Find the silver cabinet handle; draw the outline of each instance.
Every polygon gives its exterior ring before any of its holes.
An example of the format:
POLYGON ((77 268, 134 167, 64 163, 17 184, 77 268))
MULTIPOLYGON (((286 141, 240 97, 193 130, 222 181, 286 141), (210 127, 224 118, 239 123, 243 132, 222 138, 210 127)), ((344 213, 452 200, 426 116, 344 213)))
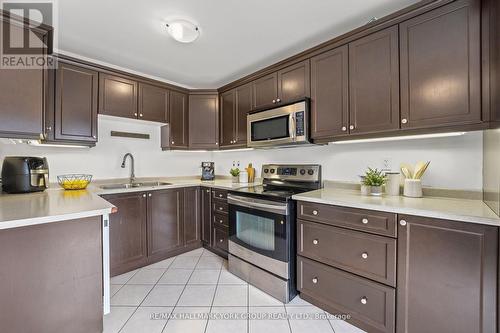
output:
POLYGON ((407 124, 408 120, 405 118, 404 117, 401 121, 402 124, 407 124))
POLYGON ((174 141, 171 141, 171 144, 174 144, 174 141))
POLYGON ((150 193, 149 192, 148 197, 152 197, 152 194, 150 193))
POLYGON ((347 131, 347 127, 345 126, 344 126, 340 129, 343 131, 347 131))
POLYGON ((366 305, 367 303, 367 297, 363 296, 360 300, 361 304, 366 305))
POLYGON ((312 213, 315 217, 316 216, 318 215, 318 211, 317 210, 313 210, 312 213))
POLYGON ((142 112, 141 114, 139 114, 140 117, 144 117, 143 116, 142 112))
POLYGON ((278 98, 276 100, 277 103, 281 102, 281 100, 282 99, 278 98))
POLYGON ((134 113, 134 117, 135 115, 137 118, 138 114, 139 113, 134 113))
POLYGON ((367 218, 363 218, 362 221, 363 224, 368 224, 368 222, 369 222, 367 218))
POLYGON ((354 125, 350 125, 349 128, 351 130, 352 130, 356 127, 354 125))
POLYGON ((367 259, 368 257, 368 253, 367 252, 363 252, 361 255, 361 256, 363 259, 367 259))
POLYGON ((145 198, 146 196, 146 194, 141 195, 145 198))
POLYGON ((276 100, 274 98, 272 102, 274 105, 276 102, 276 100))
POLYGON ((319 240, 317 239, 315 239, 311 242, 315 245, 317 245, 319 242, 319 240))
POLYGON ((315 276, 312 280, 313 283, 316 284, 317 284, 318 280, 317 276, 316 278, 315 276))
POLYGON ((402 226, 406 226, 407 222, 404 220, 400 220, 400 225, 402 226))
POLYGON ((223 220, 219 220, 220 223, 223 224, 223 220))

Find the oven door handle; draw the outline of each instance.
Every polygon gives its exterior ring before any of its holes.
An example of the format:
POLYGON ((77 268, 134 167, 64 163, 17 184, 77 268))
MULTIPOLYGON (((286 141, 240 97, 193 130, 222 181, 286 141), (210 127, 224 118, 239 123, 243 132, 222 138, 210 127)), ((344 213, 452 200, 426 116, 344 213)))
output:
POLYGON ((249 208, 259 209, 262 210, 283 215, 288 215, 288 210, 286 204, 274 204, 264 203, 260 200, 248 197, 236 196, 237 195, 228 194, 227 196, 228 204, 231 204, 249 208))

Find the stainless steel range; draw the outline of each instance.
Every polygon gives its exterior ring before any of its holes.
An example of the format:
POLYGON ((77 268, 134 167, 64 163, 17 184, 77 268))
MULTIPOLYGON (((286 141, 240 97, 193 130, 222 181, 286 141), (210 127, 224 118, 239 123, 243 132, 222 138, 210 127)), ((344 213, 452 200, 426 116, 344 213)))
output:
POLYGON ((269 164, 262 167, 263 186, 252 186, 228 192, 229 212, 229 271, 283 302, 289 302, 296 294, 295 278, 296 274, 295 264, 296 258, 295 236, 296 228, 296 205, 291 195, 321 188, 321 165, 287 165, 269 164))

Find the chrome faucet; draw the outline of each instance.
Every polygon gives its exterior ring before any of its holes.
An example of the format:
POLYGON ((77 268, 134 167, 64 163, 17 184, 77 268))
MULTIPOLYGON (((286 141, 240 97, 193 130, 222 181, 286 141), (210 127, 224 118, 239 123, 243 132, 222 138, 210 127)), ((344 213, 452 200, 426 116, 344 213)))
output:
POLYGON ((126 161, 127 157, 130 157, 131 162, 130 177, 130 181, 131 183, 135 181, 134 164, 134 158, 132 154, 130 153, 126 153, 123 158, 122 165, 121 163, 121 168, 125 168, 126 164, 126 161))

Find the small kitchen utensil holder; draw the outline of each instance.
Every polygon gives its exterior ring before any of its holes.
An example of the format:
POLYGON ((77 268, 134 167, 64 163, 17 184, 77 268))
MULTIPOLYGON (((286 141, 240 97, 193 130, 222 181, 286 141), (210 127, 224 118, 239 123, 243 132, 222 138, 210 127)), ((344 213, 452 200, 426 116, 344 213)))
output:
POLYGON ((420 179, 405 179, 404 186, 404 196, 407 197, 416 198, 420 198, 423 196, 422 189, 422 183, 420 179))

